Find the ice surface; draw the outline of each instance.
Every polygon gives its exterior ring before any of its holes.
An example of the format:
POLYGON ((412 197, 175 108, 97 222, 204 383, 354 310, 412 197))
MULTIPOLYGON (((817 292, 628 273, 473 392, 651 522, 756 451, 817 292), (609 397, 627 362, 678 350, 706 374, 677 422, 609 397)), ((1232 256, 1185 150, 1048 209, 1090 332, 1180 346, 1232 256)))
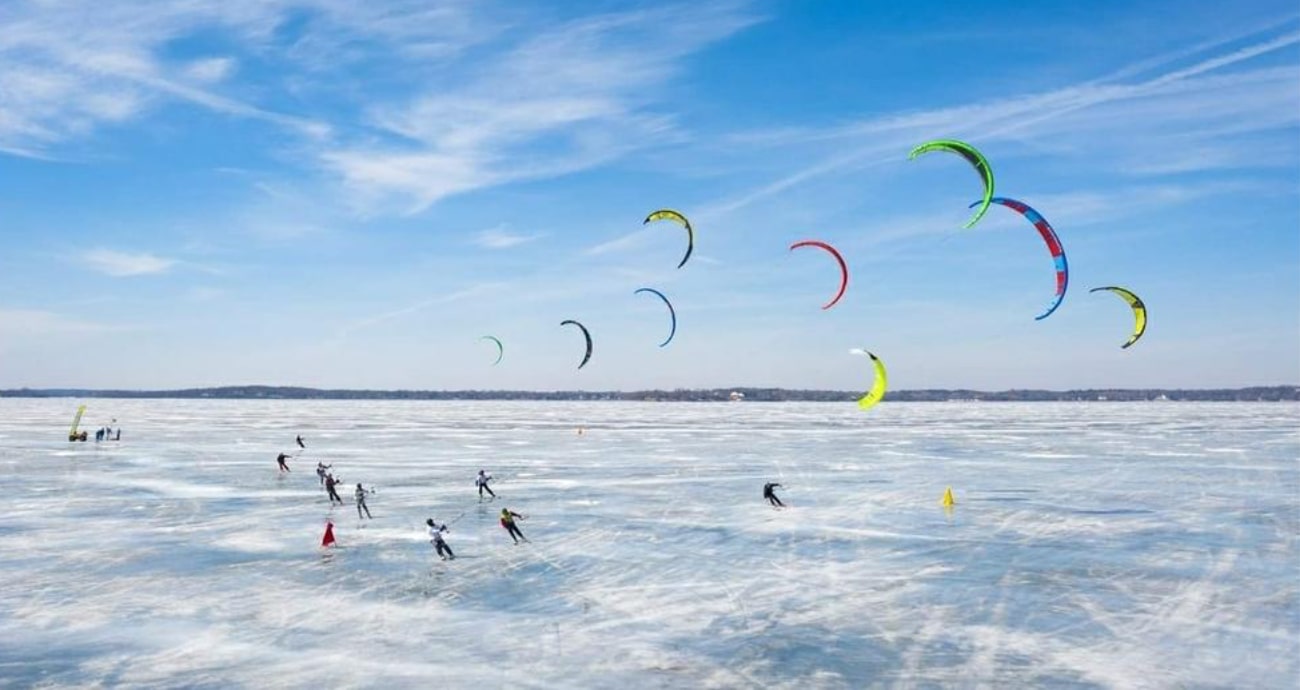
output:
POLYGON ((0 461, 6 499, 0 541, 0 686, 691 688, 858 688, 874 686, 1103 687, 1295 687, 1300 667, 1300 406, 1292 404, 1102 403, 885 403, 863 415, 854 404, 495 403, 95 400, 83 425, 91 430, 115 417, 124 429, 121 443, 68 443, 64 440, 77 400, 0 400, 0 461), (421 526, 426 517, 453 522, 448 540, 460 559, 437 561, 421 526), (331 510, 313 472, 317 459, 333 464, 349 504, 331 510), (514 546, 495 520, 502 505, 529 516, 519 525, 533 543, 514 546), (357 480, 374 487, 373 521, 358 522, 350 493, 357 480), (277 476, 275 458, 301 432, 308 443, 287 477, 277 476), (499 501, 479 505, 472 480, 480 467, 495 473, 499 501), (759 497, 764 481, 780 481, 788 510, 768 509, 759 497), (336 521, 337 550, 318 548, 326 518, 336 521), (950 484, 959 503, 949 515, 938 504, 950 484))

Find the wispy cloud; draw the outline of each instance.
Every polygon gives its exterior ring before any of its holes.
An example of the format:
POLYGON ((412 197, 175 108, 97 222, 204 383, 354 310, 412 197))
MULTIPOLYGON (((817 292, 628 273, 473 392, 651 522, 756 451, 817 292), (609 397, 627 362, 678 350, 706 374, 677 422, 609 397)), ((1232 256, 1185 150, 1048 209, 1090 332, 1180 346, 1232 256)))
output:
POLYGON ((228 295, 227 291, 219 288, 205 287, 197 287, 191 288, 184 293, 184 299, 196 302, 209 302, 218 300, 228 295))
POLYGON ((178 263, 174 260, 147 253, 127 253, 109 249, 100 248, 85 252, 81 257, 82 261, 92 269, 104 274, 115 277, 127 277, 162 273, 166 272, 178 263))
POLYGON ((486 283, 472 286, 375 314, 356 319, 339 329, 332 340, 336 344, 343 341, 351 334, 401 317, 420 312, 435 306, 453 303, 495 291, 507 286, 503 283, 486 283))
POLYGON ((620 237, 593 245, 583 250, 583 254, 589 256, 597 256, 611 253, 629 251, 644 246, 655 230, 648 228, 643 228, 620 237))
POLYGON ((65 316, 56 312, 41 310, 15 309, 0 309, 0 338, 7 340, 53 335, 100 332, 130 329, 119 324, 107 324, 65 316))
POLYGON ((897 162, 903 154, 899 142, 947 136, 987 142, 1030 139, 1057 147, 1063 142, 1104 139, 1125 171, 1150 173, 1236 167, 1257 159, 1258 151, 1233 149, 1223 144, 1226 135, 1276 131, 1300 126, 1300 67, 1273 67, 1219 74, 1214 72, 1275 52, 1300 45, 1300 31, 1291 31, 1137 81, 1119 81, 1190 56, 1187 51, 1143 62, 1105 77, 1042 93, 926 111, 888 115, 846 125, 820 129, 792 128, 737 134, 730 139, 739 148, 767 147, 777 149, 834 147, 831 154, 776 179, 714 203, 700 213, 706 217, 719 217, 833 172, 897 162))
MULTIPOLYGON (((1151 184, 1099 191, 1075 191, 1063 193, 1036 193, 1031 195, 1033 207, 1061 231, 1067 227, 1071 230, 1093 226, 1111 221, 1148 215, 1160 209, 1177 206, 1191 200, 1234 195, 1252 187, 1247 183, 1225 184, 1218 181, 1180 184, 1151 184), (1059 219, 1068 219, 1068 226, 1062 226, 1059 219)), ((913 213, 872 222, 873 230, 863 233, 852 245, 857 249, 902 246, 918 238, 929 237, 957 238, 964 234, 1011 229, 1032 232, 1032 228, 1017 214, 996 206, 980 222, 976 230, 960 230, 958 224, 965 214, 913 213)), ((1131 224, 1115 230, 1131 238, 1136 230, 1131 224)), ((1070 243, 1064 240, 1067 250, 1070 243)))
POLYGON ((285 142, 284 157, 301 168, 322 172, 345 189, 352 208, 362 213, 419 212, 446 197, 518 181, 553 178, 600 166, 645 148, 681 140, 685 136, 662 106, 674 96, 664 88, 681 70, 686 57, 758 21, 744 0, 658 6, 557 21, 527 7, 508 12, 467 0, 396 0, 366 5, 340 0, 276 0, 245 3, 180 2, 164 4, 130 1, 98 4, 8 3, 0 9, 0 151, 20 156, 58 158, 65 144, 91 137, 100 129, 144 118, 167 103, 180 102, 232 117, 260 121, 290 132, 302 140, 285 142), (226 37, 221 54, 178 57, 174 48, 200 32, 226 37), (338 86, 355 81, 356 69, 408 75, 399 83, 358 90, 338 86), (235 72, 245 63, 266 66, 254 76, 251 69, 235 72))
POLYGON ((366 208, 395 206, 409 213, 418 212, 448 196, 513 181, 551 177, 601 165, 644 146, 660 143, 677 135, 671 119, 652 111, 658 88, 677 72, 681 58, 756 21, 734 3, 706 6, 678 6, 584 18, 542 30, 482 63, 469 79, 456 83, 429 83, 413 98, 373 107, 370 120, 386 137, 381 140, 341 146, 321 153, 322 164, 335 173, 366 208))
POLYGON ((155 2, 127 0, 110 3, 17 2, 0 4, 0 112, 0 151, 23 156, 50 157, 52 147, 90 135, 102 127, 142 117, 160 102, 181 101, 227 115, 264 121, 316 140, 332 133, 332 127, 322 119, 283 112, 246 96, 217 91, 240 63, 237 55, 179 58, 171 55, 174 45, 201 31, 229 38, 231 44, 278 68, 282 76, 275 89, 254 91, 260 98, 302 85, 301 74, 316 74, 352 60, 357 44, 395 45, 392 51, 411 56, 450 55, 493 34, 478 21, 472 21, 474 4, 458 0, 394 0, 382 3, 355 3, 348 0, 271 0, 267 2, 155 2), (275 33, 292 20, 303 23, 300 35, 275 33))
POLYGON ((475 237, 474 242, 478 246, 489 249, 507 249, 531 242, 541 237, 541 233, 524 234, 512 233, 504 226, 500 226, 480 231, 475 237))
POLYGON ((238 61, 229 57, 222 57, 218 58, 207 58, 194 61, 184 67, 184 74, 197 82, 208 83, 218 82, 228 78, 235 70, 238 61))

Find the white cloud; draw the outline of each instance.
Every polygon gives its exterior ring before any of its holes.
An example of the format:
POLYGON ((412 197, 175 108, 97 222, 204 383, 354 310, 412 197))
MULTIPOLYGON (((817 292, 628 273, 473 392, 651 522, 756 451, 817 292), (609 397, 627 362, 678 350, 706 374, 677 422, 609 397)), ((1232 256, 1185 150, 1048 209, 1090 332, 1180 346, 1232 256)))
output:
POLYGON ((187 300, 197 302, 209 302, 219 300, 225 297, 228 293, 227 291, 219 288, 207 287, 195 287, 188 290, 183 297, 187 300))
POLYGON ((799 157, 788 151, 803 148, 815 161, 763 185, 719 201, 699 214, 716 218, 830 173, 897 162, 907 155, 898 142, 916 142, 940 136, 970 139, 985 143, 1009 140, 1077 151, 1091 161, 1106 158, 1118 170, 1132 174, 1158 174, 1259 165, 1292 165, 1294 154, 1238 145, 1234 137, 1280 132, 1300 127, 1300 67, 1271 67, 1216 74, 1220 70, 1300 44, 1300 32, 1290 31, 1220 55, 1207 56, 1192 64, 1125 84, 1113 82, 1189 56, 1185 50, 1166 59, 1149 60, 1104 78, 1041 93, 919 112, 895 114, 823 129, 786 128, 740 134, 729 138, 739 152, 760 147, 785 151, 782 162, 799 157), (1106 143, 1105 149, 1096 149, 1098 140, 1106 143))
POLYGON ((51 311, 22 309, 0 309, 0 338, 7 340, 64 334, 100 332, 126 329, 125 327, 72 318, 51 311))
POLYGON ((357 319, 345 325, 336 333, 333 342, 337 344, 356 332, 402 317, 423 311, 435 306, 450 304, 504 289, 509 286, 504 283, 486 283, 472 285, 464 289, 458 290, 357 319))
POLYGON ((234 58, 224 57, 220 58, 209 58, 194 61, 184 68, 184 74, 192 80, 204 83, 214 83, 224 80, 234 72, 237 62, 234 58))
POLYGON ((197 32, 217 33, 276 69, 284 80, 256 93, 264 99, 302 84, 301 74, 318 74, 352 59, 358 45, 371 46, 366 55, 387 50, 411 57, 450 55, 493 34, 489 23, 470 10, 482 6, 462 0, 393 0, 381 3, 355 3, 350 0, 254 0, 154 2, 147 0, 124 0, 108 3, 54 2, 0 2, 0 141, 0 151, 22 156, 49 157, 52 147, 93 134, 98 128, 144 116, 158 103, 175 99, 235 117, 258 119, 318 140, 333 131, 325 121, 281 112, 237 96, 212 90, 231 75, 239 61, 232 55, 189 61, 168 56, 169 48, 197 32), (289 42, 276 34, 291 18, 303 23, 302 35, 289 42))
POLYGON ((677 71, 681 58, 752 23, 753 19, 729 4, 702 8, 675 7, 605 15, 573 21, 534 34, 495 57, 486 57, 467 80, 454 83, 428 82, 413 99, 372 107, 371 120, 389 139, 341 146, 321 153, 321 162, 340 178, 367 210, 392 204, 409 213, 421 211, 447 196, 513 181, 550 177, 598 166, 646 146, 661 143, 676 136, 671 119, 652 112, 660 87, 677 71))
POLYGON ((596 244, 584 250, 583 254, 589 256, 597 256, 610 253, 624 252, 639 248, 645 245, 656 229, 652 228, 642 228, 617 238, 596 244))
POLYGON ((511 233, 503 226, 480 231, 476 236, 474 242, 478 246, 490 249, 506 249, 518 246, 538 239, 541 235, 536 233, 532 234, 523 234, 511 233))
MULTIPOLYGON (((1034 200, 1032 206, 1051 222, 1067 219, 1071 229, 1095 226, 1119 219, 1131 219, 1166 208, 1178 206, 1191 200, 1234 195, 1251 186, 1247 183, 1229 184, 1215 182, 1191 184, 1162 184, 1130 186, 1101 191, 1074 191, 1066 193, 1032 193, 1025 196, 1034 200)), ((857 248, 900 246, 920 237, 939 237, 948 240, 970 231, 957 229, 957 223, 966 218, 965 213, 911 213, 904 215, 871 221, 871 230, 863 232, 855 244, 857 248)), ((978 224, 979 232, 1017 228, 1023 230, 1027 227, 1024 219, 1016 214, 994 206, 978 224)), ((1128 236, 1136 232, 1131 225, 1124 225, 1115 230, 1128 236)))
POLYGON ((167 271, 178 263, 174 260, 145 253, 127 253, 102 248, 85 252, 81 257, 83 262, 96 271, 115 277, 126 277, 162 273, 167 271))
POLYGON ((58 157, 63 144, 91 137, 103 127, 146 117, 167 102, 182 102, 233 117, 257 120, 289 131, 309 141, 286 143, 286 154, 342 183, 352 207, 363 212, 418 212, 449 196, 516 181, 549 178, 599 166, 641 149, 681 139, 672 119, 654 108, 671 97, 663 90, 687 56, 757 21, 739 0, 657 7, 589 16, 557 23, 531 8, 507 10, 467 0, 409 0, 364 4, 344 0, 186 1, 163 4, 126 0, 113 3, 8 3, 0 10, 0 151, 35 157, 58 157), (233 46, 220 56, 176 58, 168 52, 196 32, 219 34, 233 46), (347 78, 357 66, 405 75, 400 83, 357 90, 347 78), (242 83, 231 78, 242 60, 266 64, 266 82, 242 83), (330 122, 315 113, 348 113, 359 110, 365 122, 330 122), (474 46, 473 61, 458 59, 474 46))

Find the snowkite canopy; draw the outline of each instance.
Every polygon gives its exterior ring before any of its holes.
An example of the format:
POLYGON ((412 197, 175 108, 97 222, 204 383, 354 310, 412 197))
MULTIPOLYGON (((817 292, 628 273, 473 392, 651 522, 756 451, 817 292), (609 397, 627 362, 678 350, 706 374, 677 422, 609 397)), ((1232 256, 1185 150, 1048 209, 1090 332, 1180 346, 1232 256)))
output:
MULTIPOLYGON (((1013 199, 996 197, 991 199, 991 203, 1003 205, 1025 216, 1035 227, 1046 244, 1055 264, 1056 278, 1056 290, 1054 298, 1043 313, 1034 318, 1040 321, 1053 313, 1062 302, 1068 286, 1068 265, 1061 243, 1054 230, 1044 217, 1028 205, 1013 199)), ((970 205, 973 207, 984 202, 976 202, 970 205)))
POLYGON ((489 335, 480 336, 480 340, 488 340, 494 343, 498 349, 497 359, 493 363, 494 367, 502 361, 504 349, 502 342, 496 337, 489 335))
POLYGON ((962 156, 973 166, 982 179, 984 186, 984 196, 974 216, 965 224, 964 228, 970 228, 982 218, 991 203, 994 191, 994 178, 987 160, 979 151, 969 144, 956 140, 934 140, 922 144, 913 149, 909 155, 909 160, 932 151, 947 151, 962 156))
POLYGON ((832 246, 824 242, 813 240, 804 240, 796 242, 790 246, 790 251, 802 247, 818 247, 830 253, 835 259, 839 266, 841 277, 838 291, 832 299, 821 307, 825 311, 836 304, 842 297, 846 291, 849 275, 846 263, 841 254, 832 246))
POLYGON ((77 409, 69 433, 69 439, 72 440, 77 436, 79 424, 87 407, 86 405, 80 405, 77 409))
POLYGON ((580 323, 574 320, 565 320, 560 323, 561 326, 566 325, 573 325, 578 327, 582 332, 585 339, 586 347, 584 356, 578 367, 580 369, 587 364, 592 354, 593 345, 591 337, 587 328, 580 323))
POLYGON ((634 294, 643 293, 650 293, 659 297, 668 308, 671 320, 671 329, 668 337, 658 347, 664 347, 671 341, 675 334, 677 323, 674 309, 671 303, 664 294, 652 288, 645 287, 634 290, 634 294))
POLYGON ((1144 335, 1147 322, 1147 316, 1145 304, 1136 294, 1122 287, 1107 286, 1092 289, 1088 292, 1110 291, 1118 295, 1127 302, 1133 310, 1135 321, 1135 326, 1133 334, 1121 347, 1128 348, 1144 335))
POLYGON ((865 395, 858 400, 858 405, 860 409, 865 411, 877 404, 884 396, 887 386, 887 373, 882 361, 872 353, 863 349, 854 348, 849 353, 869 356, 874 365, 875 373, 873 386, 865 395))
POLYGON ((648 224, 653 221, 664 220, 671 220, 681 225, 687 230, 688 242, 686 252, 676 268, 681 268, 691 256, 693 249, 694 238, 693 229, 688 219, 682 214, 674 210, 668 209, 663 209, 652 212, 645 220, 642 225, 648 224))

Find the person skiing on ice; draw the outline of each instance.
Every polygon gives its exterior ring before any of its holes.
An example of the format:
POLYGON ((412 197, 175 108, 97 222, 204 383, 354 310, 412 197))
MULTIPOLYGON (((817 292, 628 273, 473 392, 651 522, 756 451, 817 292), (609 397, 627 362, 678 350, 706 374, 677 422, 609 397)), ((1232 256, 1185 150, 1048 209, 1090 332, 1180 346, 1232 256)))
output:
POLYGON ((528 541, 520 531, 515 522, 515 518, 522 519, 526 517, 510 510, 504 507, 501 512, 500 521, 501 526, 507 530, 515 544, 518 544, 520 540, 528 541))
POLYGON ((449 531, 447 525, 438 525, 431 517, 425 521, 428 528, 428 532, 431 538, 431 542, 435 547, 437 553, 443 560, 454 559, 455 556, 448 544, 445 541, 443 534, 449 531))
POLYGON ((332 506, 336 500, 341 506, 344 502, 338 494, 336 490, 336 485, 340 482, 331 474, 327 474, 325 480, 325 487, 332 506))
POLYGON ((354 493, 357 506, 358 518, 361 519, 363 509, 367 518, 372 518, 366 502, 366 494, 374 494, 373 490, 368 490, 364 489, 362 483, 357 483, 354 493))
POLYGON ((774 507, 784 507, 784 504, 776 496, 774 492, 774 487, 780 487, 781 483, 765 483, 763 490, 763 497, 774 507))
POLYGON ((289 468, 286 461, 289 456, 282 452, 280 452, 277 458, 278 467, 280 472, 290 472, 289 468))
POLYGON ((486 474, 485 470, 480 469, 475 481, 478 488, 479 500, 483 501, 483 495, 485 491, 494 499, 497 498, 495 494, 487 484, 493 479, 491 475, 486 474))

